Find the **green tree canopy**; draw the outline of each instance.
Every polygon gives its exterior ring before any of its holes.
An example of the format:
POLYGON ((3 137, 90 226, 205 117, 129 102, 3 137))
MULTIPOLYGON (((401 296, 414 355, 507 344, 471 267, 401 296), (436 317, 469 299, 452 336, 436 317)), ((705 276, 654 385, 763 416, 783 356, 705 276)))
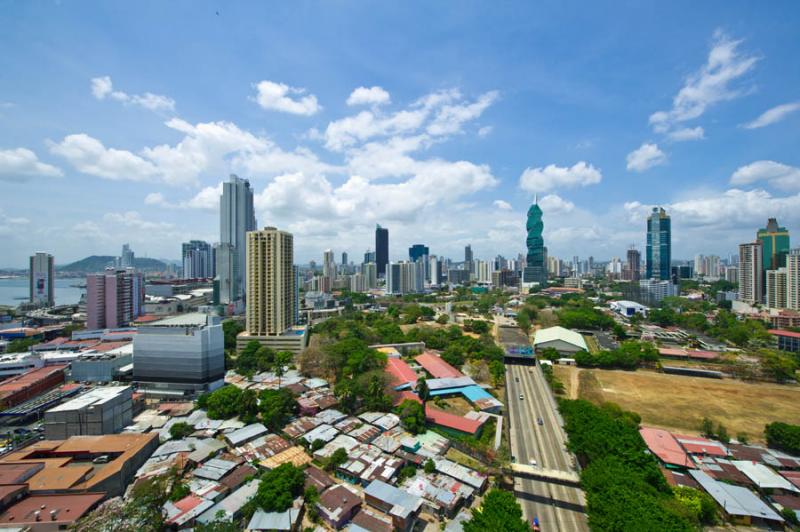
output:
POLYGON ((282 512, 291 507, 293 500, 304 492, 304 475, 302 470, 289 463, 285 463, 263 474, 260 480, 255 500, 258 506, 266 512, 282 512))

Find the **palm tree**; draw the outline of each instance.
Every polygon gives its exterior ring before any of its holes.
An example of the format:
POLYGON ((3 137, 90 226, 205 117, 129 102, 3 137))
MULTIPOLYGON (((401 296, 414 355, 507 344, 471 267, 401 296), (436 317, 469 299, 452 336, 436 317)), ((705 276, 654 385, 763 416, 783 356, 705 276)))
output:
POLYGON ((273 364, 273 371, 279 379, 278 388, 280 388, 281 382, 281 378, 285 373, 285 369, 292 361, 293 356, 291 352, 285 351, 281 351, 276 353, 273 364))

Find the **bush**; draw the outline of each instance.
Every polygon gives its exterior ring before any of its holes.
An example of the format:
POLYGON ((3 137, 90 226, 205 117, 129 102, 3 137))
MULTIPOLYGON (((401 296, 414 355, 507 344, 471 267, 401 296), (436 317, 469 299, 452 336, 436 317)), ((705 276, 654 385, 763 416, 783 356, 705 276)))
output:
POLYGON ((765 426, 765 434, 767 442, 770 447, 784 451, 791 454, 800 454, 800 425, 794 425, 781 422, 774 422, 765 426))
POLYGON ((398 415, 404 428, 413 434, 418 434, 426 431, 426 424, 425 413, 422 405, 416 401, 410 400, 404 400, 398 408, 398 415))
POLYGON ((169 430, 172 439, 182 439, 191 435, 195 430, 193 426, 185 422, 179 422, 172 425, 169 430))

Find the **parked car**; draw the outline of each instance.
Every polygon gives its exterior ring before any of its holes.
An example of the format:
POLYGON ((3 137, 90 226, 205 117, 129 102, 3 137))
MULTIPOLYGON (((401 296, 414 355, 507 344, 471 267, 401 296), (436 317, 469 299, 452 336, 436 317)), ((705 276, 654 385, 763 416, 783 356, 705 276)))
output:
POLYGON ((538 425, 542 426, 543 424, 543 419, 540 417, 538 417, 537 421, 538 425))
POLYGON ((520 394, 519 397, 520 400, 523 400, 524 399, 523 394, 520 394))

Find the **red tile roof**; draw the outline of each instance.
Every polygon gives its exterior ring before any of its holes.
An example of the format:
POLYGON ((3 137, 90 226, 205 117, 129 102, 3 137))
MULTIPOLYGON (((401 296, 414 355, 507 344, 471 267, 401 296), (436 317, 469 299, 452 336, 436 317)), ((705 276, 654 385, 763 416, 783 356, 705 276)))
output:
POLYGON ((790 482, 797 487, 800 488, 800 471, 792 471, 782 470, 778 472, 790 482))
POLYGON ((470 434, 474 434, 479 430, 483 423, 481 421, 469 419, 446 412, 427 405, 426 406, 426 416, 427 420, 437 425, 447 428, 453 429, 470 434))
POLYGON ((399 358, 388 358, 387 360, 386 371, 392 376, 393 384, 396 386, 409 383, 415 383, 417 379, 417 375, 414 371, 406 362, 399 358))
POLYGON ((672 434, 667 431, 660 429, 645 427, 641 427, 640 433, 651 452, 657 456, 664 463, 695 469, 694 465, 672 434))
POLYGON ((796 332, 779 329, 772 329, 768 331, 771 335, 780 336, 795 338, 800 338, 800 333, 796 332))
POLYGON ((427 352, 416 357, 415 360, 429 373, 435 378, 452 378, 463 377, 463 374, 455 368, 435 354, 427 352))

